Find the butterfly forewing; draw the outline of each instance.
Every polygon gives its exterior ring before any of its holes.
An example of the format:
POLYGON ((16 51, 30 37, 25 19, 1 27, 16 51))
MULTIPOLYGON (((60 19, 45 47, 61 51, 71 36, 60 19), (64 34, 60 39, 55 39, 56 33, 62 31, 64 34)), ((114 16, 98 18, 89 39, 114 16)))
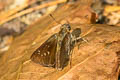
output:
POLYGON ((55 66, 55 57, 57 42, 57 34, 52 35, 47 41, 46 41, 35 51, 34 52, 31 57, 31 60, 35 62, 36 63, 38 63, 44 66, 48 66, 52 67, 55 66))
POLYGON ((63 69, 67 64, 69 59, 70 49, 71 40, 71 36, 69 32, 65 35, 65 36, 63 40, 62 40, 60 52, 59 61, 60 59, 59 68, 63 69))

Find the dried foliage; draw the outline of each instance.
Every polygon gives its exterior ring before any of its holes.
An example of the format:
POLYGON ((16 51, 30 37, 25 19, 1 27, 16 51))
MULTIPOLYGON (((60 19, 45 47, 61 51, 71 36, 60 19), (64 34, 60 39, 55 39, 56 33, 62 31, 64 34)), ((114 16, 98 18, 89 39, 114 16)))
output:
POLYGON ((90 3, 91 0, 82 0, 72 5, 66 5, 66 4, 61 7, 55 12, 53 14, 57 21, 63 23, 67 20, 69 21, 72 28, 73 29, 77 28, 81 28, 82 30, 82 34, 81 36, 88 40, 88 43, 84 42, 80 43, 79 46, 75 46, 72 56, 72 68, 68 65, 61 71, 57 71, 56 69, 48 67, 44 67, 38 64, 32 62, 30 59, 31 54, 49 37, 54 33, 59 31, 60 26, 52 20, 50 16, 45 16, 27 29, 25 33, 15 39, 14 42, 10 48, 0 59, 0 79, 3 80, 58 80, 108 80, 119 80, 117 79, 118 75, 118 71, 117 73, 118 68, 117 66, 118 64, 116 52, 120 51, 120 28, 106 25, 98 24, 90 24, 91 22, 91 18, 92 12, 90 8, 90 3))

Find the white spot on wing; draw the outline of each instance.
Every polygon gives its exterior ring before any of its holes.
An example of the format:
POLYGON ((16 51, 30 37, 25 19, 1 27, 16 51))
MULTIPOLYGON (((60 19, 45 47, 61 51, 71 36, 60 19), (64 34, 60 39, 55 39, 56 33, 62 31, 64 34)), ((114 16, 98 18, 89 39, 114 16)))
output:
POLYGON ((40 50, 38 50, 38 54, 40 55, 40 50))
POLYGON ((46 56, 46 53, 44 53, 44 56, 46 56))
POLYGON ((39 51, 38 54, 40 55, 39 51))
POLYGON ((48 55, 50 54, 49 50, 48 53, 47 51, 48 55))

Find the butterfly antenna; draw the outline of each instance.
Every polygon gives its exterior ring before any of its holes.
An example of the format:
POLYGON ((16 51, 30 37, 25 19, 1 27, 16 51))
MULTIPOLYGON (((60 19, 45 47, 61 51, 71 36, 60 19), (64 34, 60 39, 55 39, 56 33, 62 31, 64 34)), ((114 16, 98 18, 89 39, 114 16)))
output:
POLYGON ((56 23, 63 25, 57 21, 56 20, 52 15, 51 13, 50 16, 56 23))
POLYGON ((70 24, 68 20, 66 20, 68 24, 70 24))

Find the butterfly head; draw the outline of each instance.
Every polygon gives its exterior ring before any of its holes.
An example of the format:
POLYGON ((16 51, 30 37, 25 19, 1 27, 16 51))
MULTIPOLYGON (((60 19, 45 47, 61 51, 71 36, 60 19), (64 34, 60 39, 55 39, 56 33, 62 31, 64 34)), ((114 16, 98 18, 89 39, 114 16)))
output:
POLYGON ((61 30, 68 31, 72 30, 71 29, 70 25, 68 24, 64 24, 61 26, 61 30))

